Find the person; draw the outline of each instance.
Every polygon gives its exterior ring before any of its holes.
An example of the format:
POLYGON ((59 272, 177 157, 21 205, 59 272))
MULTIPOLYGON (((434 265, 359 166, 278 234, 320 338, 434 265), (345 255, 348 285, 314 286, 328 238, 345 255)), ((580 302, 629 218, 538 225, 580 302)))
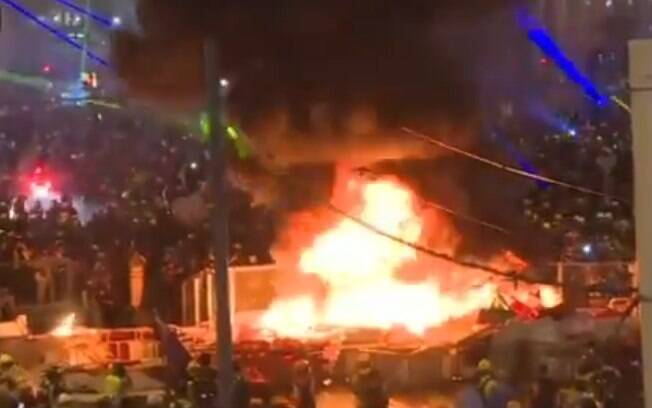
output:
POLYGON ((251 401, 251 393, 249 381, 246 376, 241 366, 238 362, 234 362, 233 367, 234 374, 235 380, 233 391, 233 398, 234 408, 249 408, 251 401))
POLYGON ((0 386, 4 395, 3 399, 7 402, 12 399, 16 402, 25 400, 31 393, 31 389, 27 373, 22 367, 17 364, 12 356, 8 354, 0 354, 0 386))
POLYGON ((29 386, 27 372, 17 364, 12 356, 8 354, 0 354, 0 383, 5 384, 11 390, 18 390, 29 386))
POLYGON ((198 407, 203 399, 207 398, 212 400, 217 394, 217 387, 216 383, 218 374, 216 369, 211 366, 211 356, 206 353, 201 353, 196 359, 190 362, 187 369, 187 373, 189 378, 188 397, 194 407, 198 407))
POLYGON ((554 407, 555 401, 555 397, 557 393, 557 388, 554 382, 550 377, 548 371, 548 367, 542 364, 539 368, 539 372, 537 380, 534 385, 532 392, 531 408, 545 408, 554 407))
POLYGON ((293 400, 294 398, 296 408, 316 408, 315 389, 314 380, 310 364, 307 360, 300 360, 293 366, 293 400))
POLYGON ((374 367, 373 367, 369 358, 365 356, 358 363, 353 380, 353 389, 357 402, 358 408, 387 408, 389 405, 389 399, 386 393, 382 378, 380 372, 374 367))
POLYGON ((105 377, 104 388, 105 395, 109 398, 111 408, 120 408, 123 406, 124 400, 127 394, 131 389, 133 385, 131 379, 128 375, 125 366, 119 363, 115 363, 112 367, 111 373, 105 377))
POLYGON ((485 358, 478 363, 476 374, 476 386, 480 394, 483 401, 487 404, 497 392, 499 384, 495 377, 492 364, 490 360, 485 358))

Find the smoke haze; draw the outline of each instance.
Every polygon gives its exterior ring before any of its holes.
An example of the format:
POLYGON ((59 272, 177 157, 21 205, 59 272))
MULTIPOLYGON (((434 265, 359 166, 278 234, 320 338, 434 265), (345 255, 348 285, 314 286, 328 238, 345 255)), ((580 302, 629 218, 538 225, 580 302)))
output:
POLYGON ((385 159, 428 156, 433 153, 396 130, 401 125, 414 125, 443 137, 464 140, 477 124, 476 84, 472 80, 474 67, 471 49, 482 46, 477 42, 450 45, 450 32, 444 37, 437 28, 445 25, 461 32, 509 6, 506 1, 407 1, 397 2, 322 0, 308 2, 297 0, 193 1, 193 7, 180 0, 140 0, 136 6, 141 30, 117 33, 113 42, 113 57, 120 75, 134 96, 173 108, 195 108, 201 105, 203 95, 202 40, 209 32, 218 36, 222 72, 229 80, 229 117, 241 124, 250 136, 260 158, 273 164, 344 161, 365 163, 385 159), (462 47, 466 52, 450 51, 462 47))

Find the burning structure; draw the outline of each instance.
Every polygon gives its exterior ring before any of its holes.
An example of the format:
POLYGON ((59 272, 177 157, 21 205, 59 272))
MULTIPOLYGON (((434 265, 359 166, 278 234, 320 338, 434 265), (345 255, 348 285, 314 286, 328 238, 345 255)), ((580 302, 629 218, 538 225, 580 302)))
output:
MULTIPOLYGON (((281 336, 309 337, 321 327, 355 328, 397 330, 421 337, 449 322, 470 316, 491 305, 498 291, 511 289, 503 295, 537 307, 543 300, 554 304, 557 300, 544 297, 535 300, 527 297, 530 287, 515 291, 486 273, 451 261, 422 254, 413 245, 423 245, 449 257, 455 258, 461 239, 452 223, 440 213, 421 207, 413 191, 399 180, 389 177, 370 178, 343 170, 338 173, 330 205, 325 208, 306 212, 291 217, 276 249, 276 255, 280 268, 284 273, 278 284, 278 298, 261 316, 258 325, 281 336)), ((489 261, 493 267, 507 272, 521 270, 528 265, 513 256, 500 255, 489 261)))
MULTIPOLYGON (((416 335, 420 335, 452 318, 460 317, 491 302, 493 289, 480 273, 462 277, 455 266, 436 262, 426 265, 426 261, 419 258, 416 250, 377 233, 352 220, 320 210, 295 216, 290 222, 283 241, 277 252, 280 264, 289 265, 290 276, 280 292, 281 296, 261 318, 260 326, 285 336, 305 336, 320 326, 390 329, 400 327, 416 335), (445 294, 440 272, 449 275, 452 280, 462 279, 469 285, 462 291, 457 290, 461 282, 455 282, 445 294)), ((336 181, 332 204, 384 232, 407 242, 415 243, 427 236, 429 226, 445 237, 440 244, 449 246, 448 250, 453 252, 456 238, 443 219, 433 214, 426 215, 417 208, 412 192, 398 181, 390 179, 364 180, 342 172, 336 181)))

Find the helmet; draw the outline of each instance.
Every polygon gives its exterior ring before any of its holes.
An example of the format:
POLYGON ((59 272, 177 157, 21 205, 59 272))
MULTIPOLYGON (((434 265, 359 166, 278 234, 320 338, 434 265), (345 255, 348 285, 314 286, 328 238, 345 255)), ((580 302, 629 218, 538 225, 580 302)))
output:
POLYGON ((492 365, 490 361, 491 360, 484 358, 486 359, 482 359, 478 364, 477 369, 480 371, 489 371, 492 369, 492 365))
POLYGON ((14 359, 11 355, 7 354, 0 354, 0 365, 4 366, 5 365, 11 365, 15 363, 14 359))

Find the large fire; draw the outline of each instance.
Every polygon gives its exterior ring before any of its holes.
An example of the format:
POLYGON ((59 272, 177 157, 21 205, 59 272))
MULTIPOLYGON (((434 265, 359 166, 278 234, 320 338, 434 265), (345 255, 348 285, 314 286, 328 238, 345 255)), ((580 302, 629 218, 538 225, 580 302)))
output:
MULTIPOLYGON (((402 328, 418 336, 451 320, 467 316, 492 304, 498 286, 485 273, 449 262, 420 255, 415 249, 377 233, 351 219, 340 217, 334 222, 311 235, 305 225, 291 225, 289 233, 298 253, 294 259, 300 273, 295 282, 311 277, 318 279, 319 287, 302 288, 274 303, 261 319, 261 326, 282 336, 299 337, 308 336, 320 327, 365 328, 389 329, 402 328)), ((337 182, 332 201, 338 207, 379 230, 407 242, 431 244, 429 237, 435 236, 437 249, 453 255, 458 239, 449 239, 455 233, 449 221, 437 214, 427 213, 418 207, 414 194, 408 187, 393 179, 365 179, 347 174, 337 182)))

